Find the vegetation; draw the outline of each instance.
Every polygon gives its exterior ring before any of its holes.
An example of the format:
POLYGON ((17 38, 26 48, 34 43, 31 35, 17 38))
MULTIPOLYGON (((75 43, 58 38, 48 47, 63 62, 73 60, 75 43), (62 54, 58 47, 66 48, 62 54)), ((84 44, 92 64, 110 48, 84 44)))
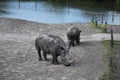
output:
POLYGON ((120 46, 120 41, 114 41, 114 47, 112 48, 111 49, 110 44, 111 46, 110 41, 104 41, 102 42, 106 50, 105 49, 104 62, 105 62, 104 65, 105 63, 104 72, 101 78, 99 79, 102 80, 116 80, 116 78, 117 80, 116 75, 120 75, 115 72, 119 70, 116 70, 116 67, 117 65, 115 61, 116 57, 115 57, 117 53, 116 50, 117 47, 120 46))
POLYGON ((105 24, 96 24, 95 22, 91 22, 89 23, 91 28, 93 29, 97 29, 100 30, 101 33, 104 33, 105 31, 105 24))
POLYGON ((110 80, 110 78, 112 75, 112 67, 110 65, 111 62, 110 61, 111 57, 113 60, 114 55, 115 56, 113 52, 113 50, 110 46, 110 41, 103 41, 102 44, 103 44, 105 48, 104 61, 104 72, 101 78, 99 79, 102 80, 110 80))
POLYGON ((120 0, 117 0, 117 4, 120 4, 120 0))
MULTIPOLYGON (((53 3, 59 6, 60 3, 64 5, 65 4, 66 5, 67 4, 70 6, 68 7, 79 8, 84 8, 84 10, 87 9, 85 10, 90 10, 94 8, 97 9, 105 10, 106 9, 113 10, 118 9, 116 10, 120 11, 120 5, 115 6, 116 4, 116 0, 112 0, 112 1, 106 0, 11 0, 14 1, 47 1, 51 3, 53 3), (86 9, 86 6, 90 6, 88 7, 86 9), (109 6, 108 4, 107 6, 108 2, 109 1, 109 4, 109 6), (118 8, 115 8, 116 7, 118 8)), ((10 0, 0 0, 1 1, 12 1, 10 0)), ((118 2, 119 4, 120 0, 117 0, 117 4, 118 2)))
POLYGON ((120 13, 120 0, 117 0, 117 7, 116 5, 117 11, 119 11, 120 13))

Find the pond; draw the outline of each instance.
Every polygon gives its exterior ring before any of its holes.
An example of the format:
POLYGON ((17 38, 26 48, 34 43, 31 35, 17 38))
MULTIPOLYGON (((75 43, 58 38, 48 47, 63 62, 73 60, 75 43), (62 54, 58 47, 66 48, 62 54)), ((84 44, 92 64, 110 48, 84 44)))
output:
POLYGON ((72 1, 66 0, 66 2, 62 0, 61 2, 54 1, 54 2, 51 0, 47 1, 41 0, 43 1, 36 1, 24 0, 26 1, 20 0, 11 0, 9 1, 0 1, 0 17, 7 17, 12 18, 23 19, 31 21, 35 21, 43 23, 50 23, 54 24, 59 23, 67 23, 74 22, 83 23, 87 23, 91 21, 92 20, 96 20, 100 23, 105 23, 103 22, 107 21, 109 25, 110 24, 120 25, 120 7, 114 2, 116 1, 105 1, 83 0, 70 0, 72 1))

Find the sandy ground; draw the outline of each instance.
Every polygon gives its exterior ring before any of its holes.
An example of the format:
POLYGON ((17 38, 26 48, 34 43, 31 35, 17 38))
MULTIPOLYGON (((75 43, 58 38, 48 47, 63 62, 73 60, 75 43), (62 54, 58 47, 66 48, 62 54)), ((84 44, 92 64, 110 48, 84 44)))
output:
MULTIPOLYGON (((98 80, 99 78, 102 74, 103 70, 103 62, 104 48, 100 42, 96 41, 82 41, 80 45, 75 47, 72 47, 70 50, 70 55, 74 57, 76 62, 69 67, 65 67, 65 66, 61 64, 59 65, 55 65, 51 64, 51 59, 52 59, 51 55, 48 55, 49 61, 38 61, 38 56, 34 46, 34 43, 35 39, 39 34, 44 33, 48 33, 58 35, 62 38, 63 38, 67 45, 67 39, 66 34, 67 30, 70 26, 70 24, 46 24, 34 22, 32 22, 24 20, 13 19, 7 18, 0 18, 0 80, 98 80)), ((73 23, 73 25, 79 27, 82 32, 81 35, 84 36, 84 35, 87 36, 100 32, 99 31, 91 30, 88 24, 73 23)))

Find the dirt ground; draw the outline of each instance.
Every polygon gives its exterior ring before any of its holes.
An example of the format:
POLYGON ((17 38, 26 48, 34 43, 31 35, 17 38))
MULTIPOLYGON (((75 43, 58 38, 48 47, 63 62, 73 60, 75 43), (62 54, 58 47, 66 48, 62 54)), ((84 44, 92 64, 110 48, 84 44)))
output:
MULTIPOLYGON (((67 30, 70 26, 70 24, 46 24, 28 21, 24 20, 13 19, 7 18, 2 18, 4 17, 0 18, 0 80, 98 80, 100 76, 101 77, 103 70, 103 62, 104 48, 101 42, 94 41, 90 42, 86 41, 81 42, 79 46, 73 47, 70 50, 70 55, 74 57, 75 61, 70 67, 66 67, 63 65, 62 64, 56 65, 51 64, 51 59, 52 59, 51 55, 48 55, 49 61, 38 61, 38 57, 37 52, 35 49, 34 44, 35 39, 39 34, 44 33, 48 33, 58 35, 67 43, 67 39, 66 34, 67 30)), ((87 36, 93 34, 100 32, 99 31, 91 30, 88 24, 73 23, 73 25, 79 27, 82 32, 80 36, 87 35, 87 36)))

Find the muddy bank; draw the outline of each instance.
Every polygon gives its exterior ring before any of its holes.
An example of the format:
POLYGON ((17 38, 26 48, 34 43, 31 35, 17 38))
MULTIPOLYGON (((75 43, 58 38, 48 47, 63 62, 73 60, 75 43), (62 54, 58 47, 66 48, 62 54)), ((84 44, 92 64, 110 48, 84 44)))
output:
MULTIPOLYGON (((82 43, 78 46, 71 48, 70 53, 75 59, 76 60, 74 64, 73 64, 69 67, 65 67, 65 66, 61 64, 59 65, 55 65, 51 64, 51 59, 52 59, 51 55, 48 55, 49 61, 38 61, 38 56, 34 46, 34 41, 37 36, 42 33, 49 33, 53 34, 58 35, 64 39, 67 44, 67 42, 66 33, 68 28, 70 27, 70 24, 46 24, 34 22, 23 20, 14 19, 6 18, 0 18, 0 79, 3 80, 98 80, 101 75, 103 71, 103 55, 104 49, 101 43, 96 41, 94 42, 80 42, 82 43)), ((100 31, 91 30, 88 24, 83 24, 75 23, 72 25, 79 27, 82 31, 81 35, 89 35, 94 34, 99 32, 100 31)))

